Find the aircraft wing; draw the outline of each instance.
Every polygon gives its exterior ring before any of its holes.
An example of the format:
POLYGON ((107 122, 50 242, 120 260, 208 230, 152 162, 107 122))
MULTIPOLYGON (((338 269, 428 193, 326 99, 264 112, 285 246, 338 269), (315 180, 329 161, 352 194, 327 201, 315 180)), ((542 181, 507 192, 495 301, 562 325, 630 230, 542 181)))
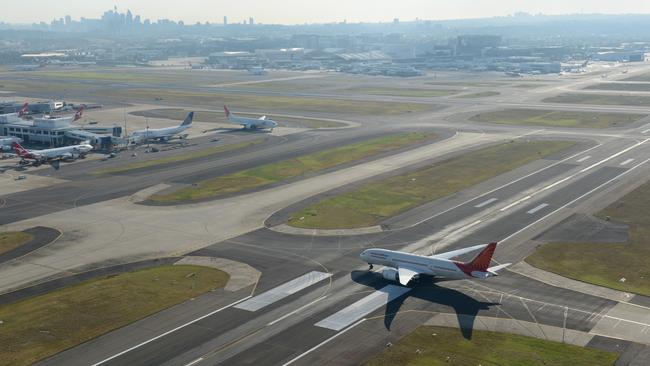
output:
POLYGON ((398 273, 399 281, 401 285, 405 286, 410 282, 413 277, 419 274, 420 273, 416 270, 412 268, 399 266, 398 269, 398 273))
POLYGON ((481 245, 477 245, 470 247, 456 250, 438 254, 436 254, 429 257, 435 258, 444 259, 450 259, 461 255, 464 254, 475 251, 485 248, 488 244, 479 244, 481 245))
POLYGON ((258 119, 260 120, 266 120, 267 116, 263 116, 258 119))

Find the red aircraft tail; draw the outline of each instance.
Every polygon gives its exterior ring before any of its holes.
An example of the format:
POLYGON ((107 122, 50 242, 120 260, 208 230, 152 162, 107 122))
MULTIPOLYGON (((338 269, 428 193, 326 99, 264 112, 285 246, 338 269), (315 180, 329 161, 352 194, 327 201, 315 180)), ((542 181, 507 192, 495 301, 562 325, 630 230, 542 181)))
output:
POLYGON ((227 106, 224 105, 224 110, 227 118, 228 117, 230 116, 230 112, 227 106))
POLYGON ((27 150, 18 143, 19 142, 14 141, 11 146, 13 147, 19 157, 26 158, 31 156, 31 155, 28 150, 27 150))
POLYGON ((26 102, 18 113, 19 117, 22 117, 28 114, 28 103, 26 102))
POLYGON ((85 108, 85 105, 82 104, 79 109, 75 114, 74 117, 73 122, 78 120, 81 119, 85 108))
POLYGON ((492 242, 485 247, 474 259, 465 264, 475 271, 479 271, 484 272, 488 269, 492 259, 492 257, 495 251, 497 244, 496 242, 492 242))

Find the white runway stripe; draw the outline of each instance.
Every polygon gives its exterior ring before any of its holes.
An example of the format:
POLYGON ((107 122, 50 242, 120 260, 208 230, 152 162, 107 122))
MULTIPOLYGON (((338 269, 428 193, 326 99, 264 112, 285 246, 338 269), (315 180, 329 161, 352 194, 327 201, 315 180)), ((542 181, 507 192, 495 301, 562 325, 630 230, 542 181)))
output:
POLYGON ((263 293, 245 301, 235 306, 235 308, 250 311, 256 311, 310 286, 330 277, 333 274, 315 271, 313 271, 306 274, 263 293))
POLYGON ((548 204, 547 203, 543 203, 528 211, 526 212, 529 214, 533 214, 539 211, 548 206, 548 204))
POLYGON ((497 198, 491 198, 479 204, 474 206, 476 208, 481 208, 490 204, 498 200, 497 198))
POLYGON ((352 304, 315 324, 316 326, 333 330, 338 331, 357 321, 366 315, 376 310, 410 291, 412 288, 394 285, 388 285, 352 304))
POLYGON ((626 165, 632 162, 633 161, 635 160, 631 158, 632 159, 628 159, 622 162, 620 165, 626 165))

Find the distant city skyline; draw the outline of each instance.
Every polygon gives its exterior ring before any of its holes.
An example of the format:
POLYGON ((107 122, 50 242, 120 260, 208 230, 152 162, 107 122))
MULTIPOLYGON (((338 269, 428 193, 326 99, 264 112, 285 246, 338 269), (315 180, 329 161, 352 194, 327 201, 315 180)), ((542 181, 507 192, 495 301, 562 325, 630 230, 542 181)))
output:
POLYGON ((584 13, 620 14, 637 13, 650 14, 650 0, 621 0, 613 2, 608 0, 551 0, 543 1, 509 0, 462 0, 448 1, 418 0, 387 1, 381 0, 358 0, 352 1, 334 0, 326 1, 292 0, 275 1, 245 0, 233 1, 187 0, 180 2, 163 2, 151 0, 131 0, 119 1, 97 0, 59 0, 55 2, 40 0, 5 0, 0 21, 11 23, 28 23, 49 22, 69 15, 76 20, 82 17, 89 18, 100 18, 104 12, 116 6, 120 12, 130 9, 134 15, 140 15, 144 19, 169 19, 177 21, 181 20, 188 24, 199 22, 222 23, 224 15, 228 17, 229 23, 240 23, 252 17, 256 23, 275 24, 329 23, 342 21, 353 22, 391 22, 395 17, 403 21, 411 21, 417 18, 425 20, 441 20, 505 16, 519 12, 550 15, 584 13))

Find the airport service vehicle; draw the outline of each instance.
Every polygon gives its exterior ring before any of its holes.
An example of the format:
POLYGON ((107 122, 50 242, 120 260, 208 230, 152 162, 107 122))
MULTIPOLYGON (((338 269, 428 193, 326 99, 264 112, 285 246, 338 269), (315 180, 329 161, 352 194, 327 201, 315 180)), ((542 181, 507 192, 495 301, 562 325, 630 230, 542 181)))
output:
POLYGON ((475 278, 484 279, 498 275, 498 271, 510 265, 510 263, 489 267, 497 242, 483 244, 430 256, 426 256, 397 251, 382 249, 367 249, 360 254, 361 259, 370 265, 371 271, 374 264, 386 266, 382 271, 383 277, 388 280, 398 282, 405 287, 413 280, 418 280, 424 277, 443 280, 455 280, 475 278), (472 261, 464 262, 452 260, 453 257, 483 249, 472 261))
POLYGON ((185 119, 179 126, 162 128, 158 129, 149 129, 134 131, 130 136, 137 142, 152 140, 167 141, 176 136, 179 135, 179 138, 184 139, 187 137, 187 134, 181 134, 186 130, 192 126, 194 112, 190 112, 185 119))
POLYGON ((50 149, 38 150, 27 150, 17 142, 13 142, 12 145, 17 154, 21 159, 21 164, 30 164, 37 166, 45 163, 49 163, 56 169, 58 169, 60 160, 68 161, 75 160, 79 158, 83 159, 93 148, 93 146, 87 143, 50 149))
POLYGON ((254 118, 238 117, 231 113, 227 106, 224 106, 224 110, 227 118, 230 123, 242 125, 245 130, 268 129, 273 130, 278 125, 277 122, 271 120, 264 116, 257 119, 254 118))

